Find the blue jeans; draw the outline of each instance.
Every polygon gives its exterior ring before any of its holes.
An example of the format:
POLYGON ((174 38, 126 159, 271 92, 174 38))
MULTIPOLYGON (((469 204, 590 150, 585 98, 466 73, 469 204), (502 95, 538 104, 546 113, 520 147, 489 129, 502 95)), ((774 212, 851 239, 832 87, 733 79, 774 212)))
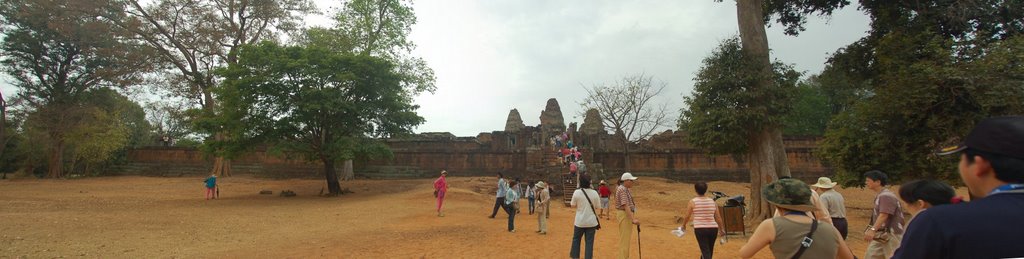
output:
POLYGON ((580 258, 580 250, 581 238, 585 238, 586 248, 584 253, 585 257, 583 258, 589 259, 593 258, 593 251, 594 237, 596 233, 596 227, 585 228, 575 227, 574 225, 574 231, 573 235, 571 248, 570 253, 570 258, 580 258))
POLYGON ((514 218, 516 213, 515 212, 514 204, 505 204, 503 207, 507 214, 509 215, 508 220, 508 231, 511 231, 515 229, 514 226, 514 218))
POLYGON ((529 204, 529 214, 533 215, 535 207, 534 205, 535 199, 534 197, 530 197, 528 198, 529 204))

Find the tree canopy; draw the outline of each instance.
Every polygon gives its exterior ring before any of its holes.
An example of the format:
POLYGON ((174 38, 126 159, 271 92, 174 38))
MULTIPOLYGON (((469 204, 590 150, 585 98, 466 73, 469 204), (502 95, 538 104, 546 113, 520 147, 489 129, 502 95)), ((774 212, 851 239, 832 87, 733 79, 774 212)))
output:
POLYGON ((261 44, 240 48, 239 62, 220 72, 226 79, 218 94, 224 104, 223 120, 235 121, 242 127, 232 127, 234 139, 226 144, 245 147, 257 143, 267 143, 283 153, 321 161, 324 165, 330 194, 340 194, 341 190, 333 163, 364 154, 390 154, 385 147, 374 138, 410 133, 413 127, 422 123, 423 119, 414 112, 419 107, 412 104, 411 93, 401 85, 401 77, 393 68, 394 64, 383 59, 360 54, 339 53, 324 48, 296 46, 285 47, 268 41, 261 44))
POLYGON ((684 106, 678 124, 680 130, 686 133, 688 142, 713 154, 744 154, 748 152, 750 137, 770 125, 781 126, 785 117, 792 108, 793 93, 800 74, 789 65, 778 62, 773 64, 775 86, 767 88, 752 87, 759 80, 758 75, 749 71, 756 71, 758 64, 751 61, 741 49, 738 38, 723 40, 716 49, 702 61, 702 66, 694 77, 694 91, 692 95, 684 97, 684 106))
POLYGON ((837 172, 838 179, 859 186, 861 172, 873 169, 887 170, 895 180, 921 178, 955 179, 955 162, 932 155, 935 149, 959 141, 976 122, 991 116, 1024 113, 1024 84, 1021 80, 1022 44, 1021 34, 1024 30, 1024 5, 1018 1, 973 1, 923 1, 908 3, 893 1, 861 1, 861 7, 872 19, 870 35, 842 49, 832 56, 822 74, 823 84, 837 101, 837 116, 830 122, 822 148, 823 157, 837 172))
MULTIPOLYGON (((62 177, 64 173, 65 149, 68 144, 75 144, 74 136, 79 135, 98 117, 117 115, 84 108, 94 106, 92 94, 109 87, 124 87, 134 84, 147 69, 145 54, 135 42, 121 38, 108 21, 98 18, 93 14, 102 13, 112 16, 118 15, 116 5, 109 1, 14 0, 0 3, 0 16, 4 37, 0 47, 0 63, 19 89, 17 97, 32 114, 25 122, 46 136, 39 139, 48 150, 48 177, 62 177)), ((116 147, 111 146, 103 149, 99 154, 116 147)), ((84 143, 78 142, 76 147, 83 147, 84 143)), ((89 133, 96 133, 102 130, 97 129, 89 133)))

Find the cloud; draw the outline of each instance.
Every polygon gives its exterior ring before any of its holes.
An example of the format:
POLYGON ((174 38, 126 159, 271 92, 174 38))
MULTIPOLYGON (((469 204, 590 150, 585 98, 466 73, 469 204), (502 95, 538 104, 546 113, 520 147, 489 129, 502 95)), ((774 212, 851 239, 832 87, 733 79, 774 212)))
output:
MULTIPOLYGON (((419 113, 428 120, 417 131, 447 131, 463 136, 503 129, 508 110, 518 107, 526 125, 539 125, 539 115, 547 98, 557 98, 567 122, 582 122, 578 102, 586 96, 582 87, 616 80, 627 74, 644 73, 669 84, 659 101, 668 103, 674 118, 681 105, 682 95, 692 92, 692 78, 702 59, 716 47, 719 41, 737 34, 735 4, 707 1, 536 1, 417 1, 414 6, 419 20, 410 37, 418 46, 416 54, 423 57, 436 71, 438 90, 434 95, 425 94, 416 100, 422 107, 419 113)), ((868 17, 851 6, 835 14, 828 24, 825 19, 812 19, 807 25, 808 30, 798 37, 783 36, 780 28, 775 27, 768 30, 773 58, 796 64, 797 69, 815 73, 821 70, 829 53, 862 37, 868 29, 868 17)))
MULTIPOLYGON (((558 98, 566 123, 581 122, 579 102, 586 96, 581 86, 615 81, 628 74, 644 73, 668 84, 659 101, 668 103, 674 118, 681 107, 682 94, 691 94, 693 77, 703 58, 711 52, 721 40, 737 35, 735 4, 730 1, 719 3, 710 0, 606 1, 483 1, 454 0, 450 1, 415 1, 414 6, 418 21, 409 37, 419 46, 413 53, 424 58, 436 72, 438 90, 433 94, 423 94, 415 99, 426 122, 417 128, 417 132, 448 131, 460 136, 473 136, 480 132, 503 130, 509 109, 518 108, 526 125, 537 125, 547 98, 558 98)), ((769 29, 768 34, 773 59, 795 64, 798 70, 814 73, 821 71, 828 54, 864 36, 869 26, 869 19, 853 5, 835 13, 830 19, 812 18, 807 25, 807 30, 798 37, 785 36, 777 25, 769 29)), ((330 26, 329 11, 340 6, 337 0, 315 0, 324 15, 310 15, 306 24, 330 26)), ((0 87, 7 96, 13 95, 10 78, 0 76, 0 87)))

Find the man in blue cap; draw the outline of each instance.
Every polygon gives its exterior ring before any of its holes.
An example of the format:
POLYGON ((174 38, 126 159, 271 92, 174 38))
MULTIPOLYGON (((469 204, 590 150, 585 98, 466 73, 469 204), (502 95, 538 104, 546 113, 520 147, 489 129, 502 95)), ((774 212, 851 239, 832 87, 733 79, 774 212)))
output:
POLYGON ((893 258, 1019 258, 1024 257, 1024 197, 1024 116, 993 117, 982 121, 973 129, 960 145, 943 149, 939 155, 960 154, 959 174, 976 199, 969 203, 934 207, 920 213, 906 231, 901 247, 897 250, 893 258))

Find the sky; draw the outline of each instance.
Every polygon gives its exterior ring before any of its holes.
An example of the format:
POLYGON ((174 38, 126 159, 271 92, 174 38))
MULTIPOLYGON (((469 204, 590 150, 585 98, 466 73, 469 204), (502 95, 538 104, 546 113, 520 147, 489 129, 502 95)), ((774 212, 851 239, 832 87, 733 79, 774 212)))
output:
MULTIPOLYGON (((655 102, 668 104, 671 119, 677 119, 684 95, 689 95, 693 88, 692 80, 704 57, 711 53, 721 40, 738 35, 734 1, 717 2, 710 0, 596 1, 492 0, 452 0, 448 1, 416 1, 413 5, 418 20, 409 37, 417 46, 413 54, 423 58, 435 72, 437 90, 433 93, 424 93, 415 99, 426 122, 415 129, 416 132, 450 132, 458 136, 474 136, 481 132, 503 130, 510 109, 518 109, 526 126, 538 125, 540 113, 549 98, 557 98, 567 124, 582 121, 580 102, 587 96, 583 87, 613 82, 625 76, 642 73, 667 86, 655 102)), ((772 59, 794 64, 797 70, 810 74, 820 73, 829 54, 866 35, 870 19, 853 4, 827 18, 813 17, 806 23, 807 30, 796 37, 784 35, 780 26, 773 26, 767 30, 772 59)), ((331 26, 329 14, 340 5, 340 0, 314 0, 323 14, 307 16, 306 25, 331 26)), ((9 77, 0 77, 0 88, 8 99, 14 90, 9 77)))

